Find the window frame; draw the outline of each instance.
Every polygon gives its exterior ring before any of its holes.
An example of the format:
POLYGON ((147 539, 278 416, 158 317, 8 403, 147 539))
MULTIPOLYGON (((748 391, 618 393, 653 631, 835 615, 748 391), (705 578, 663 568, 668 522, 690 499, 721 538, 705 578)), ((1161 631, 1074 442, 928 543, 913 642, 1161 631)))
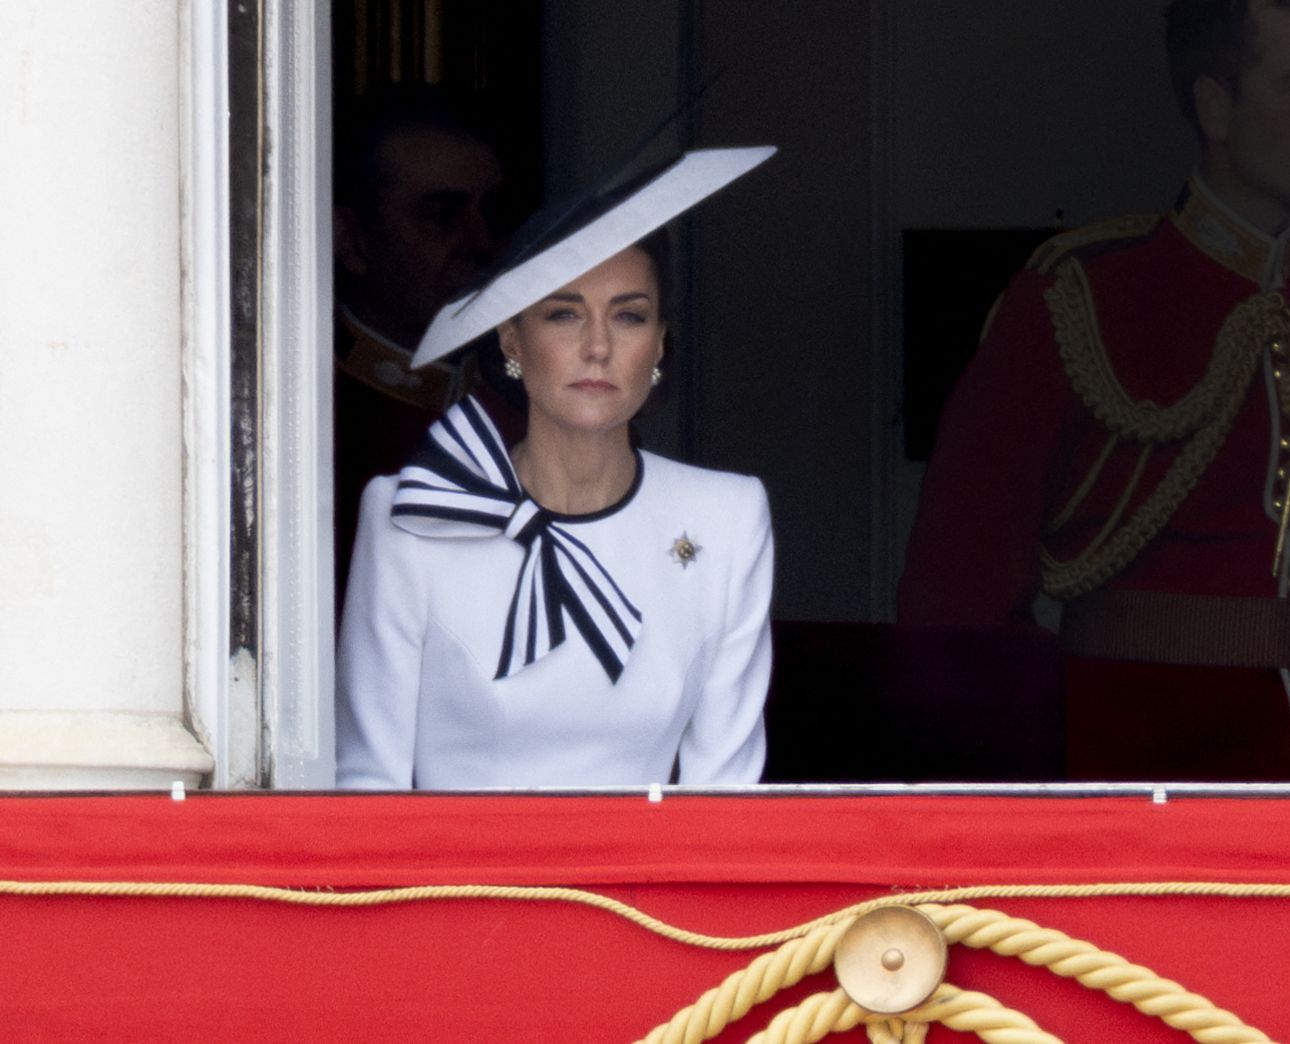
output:
POLYGON ((183 9, 182 144, 184 337, 182 351, 184 437, 185 703, 190 725, 215 758, 213 789, 276 788, 327 789, 334 785, 331 377, 330 9, 306 0, 267 0, 257 9, 258 55, 231 47, 228 0, 190 0, 183 9), (250 313, 252 351, 235 353, 237 310, 235 218, 246 192, 254 193, 251 249, 257 301, 250 313), (254 74, 259 103, 252 103, 250 135, 230 107, 231 80, 254 74), (238 569, 234 512, 251 555, 252 569, 238 569), (254 394, 238 398, 234 383, 249 377, 254 394), (239 182, 235 172, 249 167, 254 185, 239 182))

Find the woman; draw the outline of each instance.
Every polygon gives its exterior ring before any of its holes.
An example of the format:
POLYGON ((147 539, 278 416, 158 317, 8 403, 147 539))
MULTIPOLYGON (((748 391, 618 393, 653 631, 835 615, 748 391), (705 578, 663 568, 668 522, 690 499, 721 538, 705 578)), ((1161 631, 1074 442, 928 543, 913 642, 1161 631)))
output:
MULTIPOLYGON (((766 495, 756 479, 695 468, 633 449, 628 425, 660 378, 664 333, 659 266, 645 249, 633 244, 543 294, 496 327, 509 375, 522 382, 529 401, 526 435, 508 453, 484 411, 467 398, 430 429, 425 449, 397 477, 375 479, 364 494, 338 662, 338 782, 365 788, 638 785, 675 779, 682 784, 755 783, 766 752, 761 714, 768 678, 772 551, 766 495)), ((570 266, 539 257, 524 264, 567 275, 570 266)))

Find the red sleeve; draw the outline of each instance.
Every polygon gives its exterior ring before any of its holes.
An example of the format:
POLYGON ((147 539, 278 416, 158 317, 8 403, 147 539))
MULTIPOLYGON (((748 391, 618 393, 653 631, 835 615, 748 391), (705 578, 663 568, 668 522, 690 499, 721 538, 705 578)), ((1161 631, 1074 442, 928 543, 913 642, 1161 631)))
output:
POLYGON ((952 394, 941 417, 935 448, 924 481, 897 597, 901 623, 928 625, 987 626, 1033 622, 1029 608, 1039 590, 1041 533, 1046 520, 1054 513, 1051 503, 1059 445, 1074 399, 1057 353, 1050 317, 1043 295, 1047 278, 1026 270, 1015 278, 989 321, 982 344, 952 394))

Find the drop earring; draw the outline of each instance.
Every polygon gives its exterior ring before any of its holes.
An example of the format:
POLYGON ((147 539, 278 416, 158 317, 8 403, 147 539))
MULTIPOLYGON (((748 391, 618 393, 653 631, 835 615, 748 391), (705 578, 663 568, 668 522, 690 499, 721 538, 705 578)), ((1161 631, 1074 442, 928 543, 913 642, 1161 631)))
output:
POLYGON ((506 376, 517 381, 522 378, 522 369, 518 360, 506 356, 504 364, 504 369, 506 376))
POLYGON ((661 369, 657 366, 652 368, 650 376, 650 381, 651 387, 656 387, 661 383, 663 376, 661 369))

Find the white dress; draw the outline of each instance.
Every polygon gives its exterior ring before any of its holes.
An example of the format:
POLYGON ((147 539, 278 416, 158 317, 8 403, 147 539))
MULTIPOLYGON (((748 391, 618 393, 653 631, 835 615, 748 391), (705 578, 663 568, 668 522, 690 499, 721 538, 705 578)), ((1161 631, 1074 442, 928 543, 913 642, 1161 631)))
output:
POLYGON ((552 516, 561 528, 592 553, 616 586, 640 612, 640 627, 615 683, 578 630, 569 625, 566 640, 535 661, 499 679, 499 656, 526 549, 501 533, 468 539, 418 535, 390 519, 398 478, 375 478, 364 493, 340 639, 338 674, 337 764, 340 787, 372 789, 643 785, 670 781, 676 764, 682 785, 756 783, 766 757, 762 712, 770 671, 769 605, 774 567, 769 513, 763 486, 754 478, 697 468, 642 451, 635 486, 618 504, 591 516, 552 516), (684 541, 695 549, 687 562, 684 541))

